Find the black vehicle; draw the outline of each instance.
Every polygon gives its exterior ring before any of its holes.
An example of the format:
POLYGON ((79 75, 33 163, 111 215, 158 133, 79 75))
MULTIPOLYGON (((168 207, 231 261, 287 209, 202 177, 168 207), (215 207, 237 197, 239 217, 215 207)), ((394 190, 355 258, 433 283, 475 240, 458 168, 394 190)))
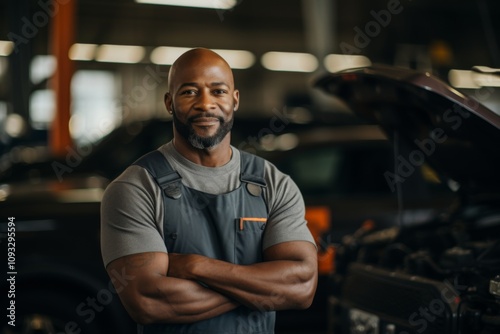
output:
POLYGON ((398 193, 407 186, 406 179, 416 167, 427 163, 436 170, 442 183, 454 190, 456 199, 445 213, 417 222, 407 222, 402 218, 395 226, 384 229, 362 229, 344 238, 336 253, 336 272, 331 279, 333 296, 330 300, 330 330, 336 333, 473 333, 500 333, 500 159, 498 147, 500 140, 500 116, 473 99, 463 95, 429 74, 382 66, 374 66, 336 73, 322 77, 316 83, 317 87, 344 100, 358 116, 377 122, 395 145, 395 167, 390 173, 392 184, 398 193))

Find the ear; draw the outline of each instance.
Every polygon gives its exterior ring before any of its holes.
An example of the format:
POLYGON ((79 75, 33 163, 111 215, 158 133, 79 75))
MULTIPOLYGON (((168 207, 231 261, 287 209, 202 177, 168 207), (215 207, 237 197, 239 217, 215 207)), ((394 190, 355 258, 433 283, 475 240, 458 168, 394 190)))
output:
POLYGON ((173 103, 171 94, 168 91, 164 96, 164 103, 167 110, 169 114, 172 114, 172 103, 173 103))
POLYGON ((235 89, 233 93, 234 110, 235 111, 237 111, 239 107, 239 90, 235 89))

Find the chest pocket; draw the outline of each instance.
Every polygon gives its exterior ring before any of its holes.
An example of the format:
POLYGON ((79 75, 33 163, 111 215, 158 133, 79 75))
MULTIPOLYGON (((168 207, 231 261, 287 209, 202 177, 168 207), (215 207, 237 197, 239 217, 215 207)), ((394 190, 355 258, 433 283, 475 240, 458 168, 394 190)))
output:
POLYGON ((242 217, 236 220, 235 252, 236 259, 236 263, 244 265, 262 261, 262 245, 263 233, 266 226, 267 218, 255 217, 242 217))

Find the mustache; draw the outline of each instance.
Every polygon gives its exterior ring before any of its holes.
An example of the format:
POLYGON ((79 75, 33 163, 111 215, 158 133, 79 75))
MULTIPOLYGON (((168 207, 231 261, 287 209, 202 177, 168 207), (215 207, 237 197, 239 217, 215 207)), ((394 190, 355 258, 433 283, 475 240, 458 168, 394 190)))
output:
POLYGON ((194 116, 188 118, 187 121, 190 122, 190 123, 199 118, 215 118, 220 121, 218 122, 224 123, 224 121, 223 117, 217 115, 212 113, 201 113, 203 114, 198 114, 194 116))

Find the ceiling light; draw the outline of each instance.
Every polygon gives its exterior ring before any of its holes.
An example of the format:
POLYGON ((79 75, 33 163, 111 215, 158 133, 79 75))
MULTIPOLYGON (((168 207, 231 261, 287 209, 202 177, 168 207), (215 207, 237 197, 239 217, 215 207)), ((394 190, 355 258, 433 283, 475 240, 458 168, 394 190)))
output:
POLYGON ((201 8, 224 9, 228 9, 232 8, 236 5, 237 1, 235 0, 136 0, 137 3, 148 4, 166 5, 173 6, 194 7, 201 8))
POLYGON ((12 52, 14 45, 14 43, 10 41, 8 41, 0 40, 0 56, 9 56, 12 52))
POLYGON ((466 70, 450 70, 448 74, 448 79, 451 85, 456 88, 461 88, 476 89, 481 88, 479 84, 475 82, 472 75, 472 71, 466 70))
POLYGON ((500 69, 496 68, 492 68, 485 66, 474 66, 472 69, 472 77, 475 82, 479 85, 483 87, 500 87, 500 69))
POLYGON ((93 60, 96 53, 97 48, 97 44, 90 44, 76 43, 71 46, 71 47, 69 51, 69 58, 73 60, 85 61, 89 61, 93 60))
POLYGON ((192 48, 174 47, 156 47, 152 52, 150 58, 153 63, 161 65, 170 65, 180 56, 184 53, 190 50, 192 48))
POLYGON ((324 62, 326 69, 330 72, 336 72, 347 69, 354 68, 365 67, 371 65, 371 61, 366 57, 361 55, 352 55, 334 54, 330 54, 325 57, 324 62))
POLYGON ((263 66, 267 69, 275 71, 309 72, 312 72, 316 70, 318 66, 318 62, 315 56, 311 54, 305 53, 277 52, 266 52, 262 57, 261 61, 263 66))
POLYGON ((219 54, 223 58, 227 61, 231 68, 236 69, 245 69, 251 67, 255 62, 255 58, 254 54, 249 51, 241 50, 231 50, 213 49, 213 51, 219 54))
POLYGON ((145 51, 144 47, 139 46, 123 45, 113 45, 105 44, 98 47, 97 52, 96 60, 102 62, 127 63, 137 63, 141 61, 145 55, 145 51))
MULTIPOLYGON (((227 61, 231 68, 236 69, 245 69, 251 67, 255 62, 255 58, 254 54, 248 51, 242 50, 213 49, 212 49, 210 49, 218 54, 227 61)), ((184 53, 192 49, 191 48, 175 47, 167 47, 158 47, 153 50, 151 54, 151 61, 156 64, 163 65, 171 65, 179 57, 184 53)))

